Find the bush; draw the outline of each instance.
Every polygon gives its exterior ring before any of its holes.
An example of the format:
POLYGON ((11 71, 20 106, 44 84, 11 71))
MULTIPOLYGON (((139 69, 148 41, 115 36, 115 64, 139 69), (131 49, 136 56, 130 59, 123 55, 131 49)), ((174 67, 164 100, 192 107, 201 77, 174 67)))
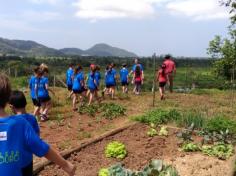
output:
POLYGON ((122 106, 114 103, 107 103, 103 104, 101 109, 102 111, 102 116, 108 119, 112 119, 111 120, 122 115, 126 115, 125 114, 126 109, 122 106))
POLYGON ((165 110, 156 109, 154 110, 149 111, 143 115, 135 117, 135 120, 143 123, 147 123, 148 124, 153 123, 157 125, 175 121, 181 117, 181 114, 176 110, 175 109, 167 111, 165 110))
POLYGON ((214 118, 213 118, 207 121, 207 122, 204 126, 204 131, 210 132, 210 133, 214 132, 219 133, 224 132, 228 129, 229 130, 229 134, 236 134, 236 121, 230 119, 225 117, 219 116, 214 118))

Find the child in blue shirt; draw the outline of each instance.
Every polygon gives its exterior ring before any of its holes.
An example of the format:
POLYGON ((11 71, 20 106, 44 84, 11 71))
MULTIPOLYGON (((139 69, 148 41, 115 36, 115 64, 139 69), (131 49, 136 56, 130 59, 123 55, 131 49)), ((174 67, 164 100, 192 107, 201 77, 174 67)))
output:
POLYGON ((71 64, 70 63, 69 68, 66 73, 66 83, 68 90, 70 93, 69 97, 70 99, 73 93, 72 89, 73 83, 73 77, 72 79, 73 75, 73 71, 74 73, 73 68, 73 64, 71 64))
POLYGON ((92 102, 95 95, 95 93, 97 89, 98 86, 97 83, 95 75, 96 69, 96 67, 93 63, 90 67, 90 71, 91 70, 89 74, 88 75, 87 81, 89 92, 88 90, 89 101, 88 105, 90 105, 92 102))
POLYGON ((78 67, 74 69, 73 82, 72 90, 73 92, 73 97, 72 101, 73 107, 73 111, 77 111, 78 109, 76 105, 78 100, 78 94, 81 94, 83 92, 82 85, 83 87, 82 83, 83 79, 83 74, 79 72, 79 67, 78 67))
POLYGON ((39 79, 42 75, 42 72, 39 67, 36 67, 34 70, 34 76, 31 76, 30 80, 29 81, 29 85, 30 93, 34 107, 34 111, 33 115, 36 116, 40 114, 40 108, 41 104, 37 97, 37 94, 36 89, 35 89, 38 83, 39 79))
POLYGON ((127 93, 128 91, 128 80, 129 72, 127 68, 125 67, 128 65, 124 64, 122 65, 123 67, 120 71, 120 79, 122 87, 122 89, 123 93, 127 93))
MULTIPOLYGON (((12 109, 13 113, 25 119, 31 126, 37 135, 41 134, 40 133, 40 131, 39 126, 35 117, 36 116, 31 115, 26 112, 26 108, 27 102, 23 92, 19 91, 12 91, 9 102, 10 108, 12 109)), ((25 152, 24 157, 25 165, 22 166, 22 170, 23 176, 28 176, 33 175, 33 157, 32 153, 29 152, 25 152)))
POLYGON ((39 80, 38 86, 37 88, 38 98, 40 102, 41 106, 41 110, 42 112, 40 116, 41 117, 41 121, 45 121, 48 120, 48 113, 51 107, 51 97, 49 95, 49 91, 53 93, 54 94, 52 90, 49 89, 49 81, 47 76, 49 72, 47 65, 43 64, 41 64, 40 67, 43 73, 43 75, 39 80))
POLYGON ((108 91, 111 95, 112 99, 114 99, 115 90, 116 84, 116 71, 113 67, 112 64, 110 64, 106 73, 105 74, 105 81, 106 87, 108 90, 108 91))
POLYGON ((9 80, 5 75, 0 74, 0 135, 0 156, 1 160, 0 169, 0 173, 6 176, 24 176, 22 168, 28 164, 28 162, 25 157, 26 155, 30 153, 40 157, 44 157, 43 156, 59 165, 63 170, 67 172, 69 176, 74 176, 75 172, 75 167, 70 163, 65 160, 53 149, 49 145, 39 138, 39 137, 32 128, 30 124, 23 117, 19 116, 10 116, 5 112, 5 108, 9 100, 11 93, 11 88, 9 80))

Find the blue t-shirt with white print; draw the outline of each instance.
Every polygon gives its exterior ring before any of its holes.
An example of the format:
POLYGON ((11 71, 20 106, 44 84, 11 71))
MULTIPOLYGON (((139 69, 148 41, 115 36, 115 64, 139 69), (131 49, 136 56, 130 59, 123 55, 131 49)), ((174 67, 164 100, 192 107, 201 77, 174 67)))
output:
POLYGON ((100 84, 101 75, 99 71, 96 71, 95 74, 95 78, 97 86, 101 85, 100 84))
MULTIPOLYGON (((18 115, 16 116, 21 117, 25 119, 31 126, 37 135, 41 134, 40 133, 40 131, 38 123, 35 116, 34 116, 30 114, 20 114, 22 115, 18 115)), ((28 152, 29 153, 25 152, 24 158, 26 165, 24 166, 26 166, 32 162, 33 161, 33 157, 32 153, 28 152)))
POLYGON ((98 87, 97 86, 95 83, 96 81, 95 77, 95 73, 90 72, 88 75, 88 83, 87 81, 88 85, 88 88, 93 91, 94 90, 98 87))
POLYGON ((36 99, 35 88, 36 83, 37 85, 37 80, 38 80, 35 76, 31 76, 30 80, 29 81, 30 94, 32 99, 36 99))
POLYGON ((47 77, 43 77, 39 78, 39 81, 37 85, 39 86, 37 88, 38 98, 47 98, 49 95, 49 93, 47 89, 46 90, 46 85, 48 85, 48 81, 49 82, 47 77))
POLYGON ((4 176, 22 176, 22 168, 28 164, 25 158, 28 153, 34 154, 39 157, 45 156, 49 150, 49 145, 40 139, 31 126, 25 119, 19 116, 11 116, 4 118, 0 118, 0 171, 1 175, 4 174, 4 176))
POLYGON ((129 73, 127 68, 122 68, 120 71, 120 81, 123 82, 128 82, 127 76, 128 78, 129 73))
POLYGON ((71 86, 73 82, 72 78, 73 74, 74 73, 72 68, 70 68, 67 70, 66 77, 66 84, 70 86, 71 86))
POLYGON ((72 90, 77 91, 81 90, 81 77, 82 79, 81 74, 77 73, 79 74, 74 75, 73 83, 72 90))

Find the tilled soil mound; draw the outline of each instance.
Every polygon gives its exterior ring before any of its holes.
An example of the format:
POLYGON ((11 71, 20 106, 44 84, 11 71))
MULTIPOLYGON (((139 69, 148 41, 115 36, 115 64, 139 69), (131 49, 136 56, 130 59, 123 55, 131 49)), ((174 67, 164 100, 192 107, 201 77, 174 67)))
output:
MULTIPOLYGON (((108 137, 97 143, 91 145, 81 150, 80 152, 72 154, 69 160, 77 166, 76 176, 96 176, 100 168, 108 167, 118 162, 122 162, 125 166, 127 168, 134 170, 141 170, 144 166, 148 164, 150 160, 155 159, 162 159, 166 163, 171 164, 175 166, 180 176, 231 176, 232 166, 232 159, 225 161, 219 160, 216 158, 206 156, 199 153, 185 153, 179 151, 178 143, 178 139, 176 136, 176 130, 170 129, 169 132, 169 136, 167 137, 156 136, 152 138, 148 137, 146 133, 149 127, 145 125, 141 124, 136 124, 121 132, 112 136, 108 137), (123 161, 111 158, 105 158, 104 152, 106 145, 110 142, 115 140, 119 141, 124 143, 128 152, 128 155, 123 161)), ((52 165, 46 167, 43 171, 38 174, 38 176, 66 176, 66 174, 60 169, 56 166, 52 165)))

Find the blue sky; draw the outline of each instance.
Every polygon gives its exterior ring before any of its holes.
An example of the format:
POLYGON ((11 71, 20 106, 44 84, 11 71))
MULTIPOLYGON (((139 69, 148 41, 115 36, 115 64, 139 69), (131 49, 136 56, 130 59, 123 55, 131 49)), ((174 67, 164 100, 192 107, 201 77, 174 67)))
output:
POLYGON ((140 56, 151 56, 155 51, 158 55, 169 53, 175 56, 206 56, 206 49, 210 40, 212 40, 216 34, 227 36, 227 28, 230 24, 227 9, 219 6, 218 0, 20 0, 11 0, 5 1, 1 0, 0 11, 0 37, 14 39, 33 40, 53 48, 75 47, 83 49, 87 49, 97 43, 105 43, 134 52, 140 56))

